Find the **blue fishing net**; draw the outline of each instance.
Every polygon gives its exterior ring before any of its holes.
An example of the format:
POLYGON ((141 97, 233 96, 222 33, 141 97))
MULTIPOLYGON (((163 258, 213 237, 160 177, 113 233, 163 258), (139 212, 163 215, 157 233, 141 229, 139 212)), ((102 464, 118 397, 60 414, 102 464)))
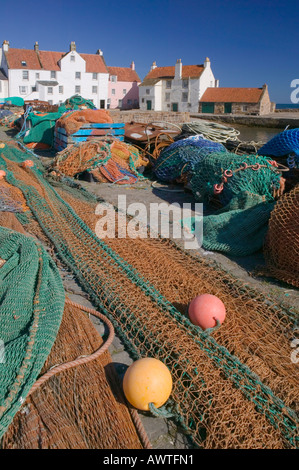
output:
POLYGON ((153 171, 156 177, 161 181, 170 182, 180 178, 183 174, 192 173, 196 164, 203 158, 211 153, 216 151, 221 152, 226 152, 225 148, 222 144, 208 140, 200 135, 196 135, 174 142, 162 151, 155 164, 153 171))
POLYGON ((287 155, 292 154, 287 160, 289 168, 295 167, 299 168, 299 128, 287 130, 280 133, 274 137, 267 143, 259 149, 258 154, 265 156, 274 156, 278 157, 287 155))

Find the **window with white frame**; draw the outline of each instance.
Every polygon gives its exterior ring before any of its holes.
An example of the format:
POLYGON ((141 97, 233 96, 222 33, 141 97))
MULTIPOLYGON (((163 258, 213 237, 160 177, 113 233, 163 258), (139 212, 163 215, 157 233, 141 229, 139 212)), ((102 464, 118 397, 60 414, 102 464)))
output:
POLYGON ((79 71, 75 72, 75 79, 81 79, 81 72, 77 72, 79 71))
POLYGON ((63 86, 59 86, 59 94, 63 94, 64 89, 63 86))
POLYGON ((39 79, 40 77, 40 73, 36 73, 35 76, 36 79, 39 79))
POLYGON ((146 89, 146 94, 149 95, 150 93, 150 89, 146 89))
POLYGON ((92 86, 92 94, 97 94, 98 90, 98 87, 96 86, 92 86))
POLYGON ((36 86, 32 86, 31 88, 31 92, 36 92, 37 91, 37 87, 36 86))
POLYGON ((122 107, 122 99, 119 99, 118 102, 118 107, 122 107))
POLYGON ((53 94, 53 87, 48 87, 47 90, 48 94, 53 94))
POLYGON ((170 93, 165 93, 165 101, 170 101, 170 93))
POLYGON ((112 89, 111 91, 112 95, 115 95, 115 89, 112 89))
POLYGON ((188 88, 189 84, 189 80, 187 79, 183 79, 182 82, 182 88, 188 88))
POLYGON ((98 78, 98 74, 97 73, 93 73, 92 76, 92 78, 93 80, 97 80, 98 78))
POLYGON ((29 80, 29 71, 27 70, 23 70, 22 72, 22 76, 23 80, 29 80))
POLYGON ((107 100, 107 104, 110 105, 111 103, 111 99, 109 97, 107 100))
POLYGON ((75 62, 75 55, 71 55, 70 58, 70 60, 71 62, 75 62))
POLYGON ((166 80, 166 88, 169 89, 170 89, 172 85, 172 81, 170 80, 166 80))
POLYGON ((51 79, 56 79, 56 71, 51 71, 50 75, 51 77, 51 79))
POLYGON ((21 62, 22 66, 27 66, 27 65, 26 61, 22 60, 21 62))
POLYGON ((81 91, 81 87, 79 86, 75 86, 75 93, 80 93, 81 91))
POLYGON ((110 79, 111 77, 111 82, 116 83, 117 79, 118 78, 114 75, 111 75, 110 79))
POLYGON ((123 95, 126 95, 127 91, 126 89, 123 89, 123 95))
POLYGON ((188 93, 184 92, 182 94, 182 102, 187 102, 188 100, 188 93))
POLYGON ((20 86, 19 88, 19 92, 22 96, 23 95, 27 94, 27 87, 25 86, 20 86))

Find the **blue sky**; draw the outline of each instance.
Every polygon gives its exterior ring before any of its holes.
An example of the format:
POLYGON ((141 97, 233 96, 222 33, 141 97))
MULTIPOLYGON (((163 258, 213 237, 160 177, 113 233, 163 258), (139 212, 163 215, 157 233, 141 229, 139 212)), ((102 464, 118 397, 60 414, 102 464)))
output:
POLYGON ((87 53, 95 53, 97 49, 102 49, 107 65, 128 67, 133 59, 141 80, 147 74, 153 61, 159 66, 174 65, 179 57, 184 65, 201 64, 208 55, 215 76, 223 87, 261 87, 265 82, 269 85, 270 98, 277 103, 290 103, 290 84, 293 79, 299 79, 299 2, 294 0, 284 2, 276 0, 269 1, 257 0, 248 1, 190 0, 154 0, 150 1, 88 0, 44 0, 39 2, 31 0, 21 1, 1 1, 0 18, 1 45, 4 39, 10 40, 11 47, 32 49, 36 40, 42 50, 68 51, 70 42, 75 40, 78 52, 87 53))

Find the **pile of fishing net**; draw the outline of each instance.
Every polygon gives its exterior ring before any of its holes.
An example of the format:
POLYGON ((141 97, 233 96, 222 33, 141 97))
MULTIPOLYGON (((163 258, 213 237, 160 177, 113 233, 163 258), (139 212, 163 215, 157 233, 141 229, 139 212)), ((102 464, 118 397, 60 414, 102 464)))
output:
POLYGON ((8 127, 14 127, 14 124, 17 119, 20 118, 21 114, 20 112, 16 113, 13 112, 9 110, 0 110, 0 125, 8 127))
POLYGON ((200 135, 195 135, 172 143, 162 150, 153 167, 153 172, 158 179, 163 182, 184 181, 189 178, 198 162, 208 154, 215 151, 222 152, 226 151, 225 147, 221 144, 207 139, 200 135))
POLYGON ((284 192, 284 181, 278 168, 276 162, 269 161, 264 157, 252 155, 237 155, 227 152, 214 152, 206 156, 195 166, 190 184, 193 193, 197 201, 209 203, 213 201, 218 201, 222 207, 211 215, 204 215, 203 220, 203 248, 214 251, 219 251, 236 256, 244 256, 254 253, 262 248, 270 214, 274 207, 276 198, 284 192))
POLYGON ((0 290, 1 306, 0 325, 4 356, 0 362, 0 438, 2 436, 26 397, 41 371, 54 343, 61 321, 64 304, 64 291, 57 267, 41 245, 33 239, 0 226, 0 258, 2 262, 0 270, 0 290))
MULTIPOLYGON (((118 224, 115 238, 100 239, 94 231, 99 217, 95 212, 97 201, 92 202, 81 191, 58 184, 54 190, 38 167, 38 160, 34 158, 34 167, 24 169, 21 164, 29 155, 12 146, 7 146, 1 151, 0 166, 5 172, 8 183, 21 189, 32 215, 22 222, 27 231, 30 218, 34 218, 53 245, 60 260, 74 275, 80 284, 89 294, 94 305, 110 319, 132 358, 155 357, 168 366, 173 378, 173 390, 165 409, 190 435, 196 445, 201 448, 298 448, 298 378, 295 362, 290 360, 298 312, 280 305, 271 297, 245 284, 203 256, 194 257, 175 246, 167 239, 155 238, 118 238, 118 224), (192 298, 202 293, 210 293, 219 297, 226 306, 227 315, 222 327, 206 333, 191 323, 186 316, 187 307, 192 298)), ((20 221, 23 214, 15 214, 20 221)), ((61 400, 69 400, 62 393, 61 400)))
POLYGON ((85 99, 81 96, 77 94, 78 95, 74 95, 66 100, 65 101, 61 106, 65 106, 68 109, 82 109, 87 108, 92 109, 96 109, 95 105, 94 104, 91 100, 85 99))
POLYGON ((299 184, 293 190, 283 195, 277 203, 270 216, 269 223, 269 227, 264 248, 264 254, 268 273, 283 281, 296 287, 299 287, 299 219, 299 184))
POLYGON ((0 372, 0 435, 2 449, 79 449, 83 448, 114 449, 140 449, 149 443, 137 413, 128 409, 108 349, 114 337, 113 326, 104 316, 93 310, 64 299, 62 284, 55 264, 36 240, 25 235, 25 231, 14 214, 0 212, 0 283, 1 305, 0 323, 1 327, 0 372), (101 319, 109 333, 104 332, 105 340, 91 323, 90 314, 101 319))
POLYGON ((296 129, 286 130, 280 133, 274 137, 257 151, 259 155, 268 156, 280 157, 284 156, 288 156, 287 161, 289 168, 299 168, 299 128, 296 129))
POLYGON ((51 166, 52 176, 63 175, 69 177, 73 177, 86 171, 93 176, 94 181, 105 182, 114 182, 120 184, 132 184, 143 178, 142 174, 138 172, 139 168, 146 166, 149 163, 143 159, 137 148, 112 137, 99 137, 88 141, 68 146, 67 148, 57 154, 51 166))
POLYGON ((85 110, 78 110, 65 113, 57 120, 56 127, 65 129, 67 135, 71 135, 78 131, 82 126, 83 124, 92 123, 96 123, 100 124, 105 123, 114 123, 108 111, 104 109, 96 110, 87 109, 85 110))

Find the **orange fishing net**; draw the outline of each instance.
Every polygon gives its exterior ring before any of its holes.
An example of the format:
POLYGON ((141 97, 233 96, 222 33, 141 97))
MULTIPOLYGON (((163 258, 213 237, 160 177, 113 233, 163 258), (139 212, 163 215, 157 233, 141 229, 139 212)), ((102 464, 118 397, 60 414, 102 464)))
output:
POLYGON ((85 109, 87 110, 83 110, 73 111, 69 113, 66 113, 60 118, 56 121, 56 127, 65 129, 67 134, 69 135, 73 134, 79 130, 83 124, 90 123, 114 123, 108 111, 103 109, 97 110, 85 109))
POLYGON ((54 172, 51 176, 56 176, 57 173, 72 177, 89 169, 96 180, 102 182, 107 182, 132 183, 136 182, 141 175, 137 174, 137 169, 148 164, 148 161, 143 158, 136 147, 120 141, 112 137, 98 138, 70 146, 58 153, 51 167, 54 172))
POLYGON ((291 191, 283 195, 278 201, 270 217, 268 231, 264 251, 265 258, 268 272, 272 275, 281 280, 296 287, 299 287, 299 195, 299 184, 291 191))
MULTIPOLYGON (((138 435, 133 421, 125 402, 121 387, 109 353, 107 350, 97 358, 87 363, 57 373, 50 378, 28 397, 20 412, 15 417, 2 441, 2 449, 142 449, 143 445, 138 435)), ((62 322, 54 345, 41 373, 43 375, 53 367, 89 356, 101 346, 103 341, 88 317, 82 306, 67 302, 65 306, 62 322)))
POLYGON ((200 448, 287 448, 296 446, 298 438, 298 380, 296 365, 290 360, 295 314, 278 305, 272 298, 248 286, 203 257, 194 257, 176 247, 168 240, 149 238, 125 238, 105 239, 105 244, 94 235, 95 227, 98 218, 95 214, 95 204, 90 204, 81 198, 79 192, 59 189, 59 194, 69 204, 64 204, 53 190, 34 169, 25 170, 7 157, 5 161, 9 170, 14 174, 15 184, 20 184, 37 218, 53 242, 58 253, 78 277, 93 299, 114 322, 125 345, 134 357, 150 356, 162 360, 170 369, 173 380, 173 390, 171 396, 182 424, 200 448), (186 319, 187 304, 198 294, 209 293, 218 296, 226 306, 227 316, 223 325, 210 336, 203 333, 186 319))

